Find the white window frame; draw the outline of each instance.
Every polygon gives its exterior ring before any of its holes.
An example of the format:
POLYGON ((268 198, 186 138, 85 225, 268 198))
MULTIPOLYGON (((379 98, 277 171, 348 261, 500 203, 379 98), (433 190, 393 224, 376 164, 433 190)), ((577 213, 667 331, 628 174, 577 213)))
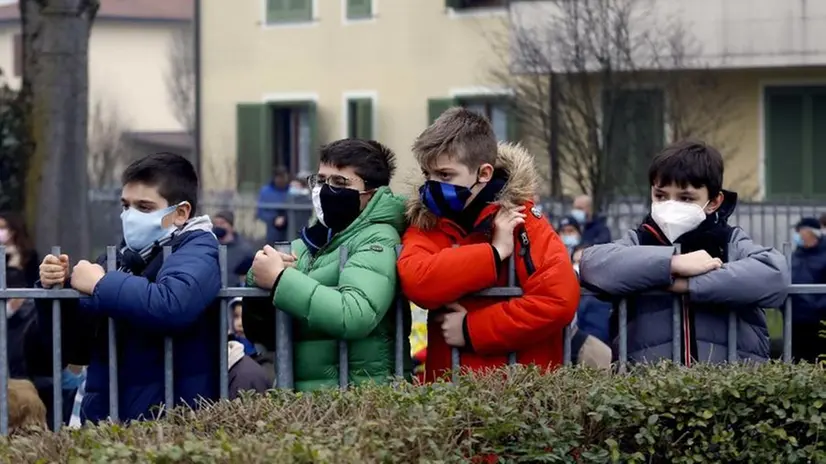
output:
POLYGON ((260 22, 262 29, 284 29, 303 28, 317 26, 320 21, 318 6, 318 0, 311 0, 311 21, 303 21, 279 23, 267 23, 267 9, 268 0, 261 0, 261 22, 260 22))
POLYGON ((489 18, 504 17, 509 14, 509 7, 507 4, 500 7, 483 7, 467 9, 456 9, 451 7, 447 7, 447 15, 449 19, 480 18, 489 18))
POLYGON ((766 196, 766 180, 767 175, 765 166, 766 162, 766 152, 765 139, 766 133, 765 94, 766 87, 795 87, 826 86, 826 79, 812 78, 791 78, 785 79, 781 78, 779 79, 760 79, 758 82, 758 109, 757 113, 758 141, 758 199, 762 201, 766 196))
MULTIPOLYGON (((319 97, 319 93, 309 92, 280 92, 276 93, 270 93, 262 95, 262 103, 266 104, 273 103, 300 103, 313 102, 316 107, 316 128, 319 128, 320 111, 318 103, 319 97)), ((312 147, 310 147, 309 160, 311 163, 313 158, 312 147)))
POLYGON ((371 23, 376 22, 378 15, 378 6, 379 0, 371 0, 371 15, 370 17, 355 19, 347 19, 347 0, 341 0, 341 10, 342 24, 346 26, 350 25, 367 24, 371 23))
POLYGON ((347 138, 349 135, 349 101, 357 99, 370 99, 372 102, 371 106, 372 112, 372 124, 371 131, 373 140, 379 140, 378 131, 378 92, 374 90, 361 90, 357 91, 346 91, 342 93, 341 132, 341 138, 347 138))

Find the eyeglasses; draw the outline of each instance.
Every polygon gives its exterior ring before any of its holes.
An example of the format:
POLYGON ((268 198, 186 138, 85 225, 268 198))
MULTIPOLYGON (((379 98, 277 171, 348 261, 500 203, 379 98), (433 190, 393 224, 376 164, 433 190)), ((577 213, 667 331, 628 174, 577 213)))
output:
POLYGON ((328 184, 331 188, 336 189, 352 188, 352 179, 341 175, 321 176, 317 174, 314 174, 307 177, 307 184, 311 189, 324 184, 328 184))

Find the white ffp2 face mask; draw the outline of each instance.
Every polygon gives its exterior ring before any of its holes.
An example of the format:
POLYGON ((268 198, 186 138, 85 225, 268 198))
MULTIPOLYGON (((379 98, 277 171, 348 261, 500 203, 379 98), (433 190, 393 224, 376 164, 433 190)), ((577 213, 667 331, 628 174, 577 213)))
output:
POLYGON ((328 227, 324 221, 324 216, 320 198, 321 186, 315 186, 312 190, 311 194, 314 211, 317 219, 323 226, 328 227))
POLYGON ((652 203, 651 217, 672 244, 682 235, 695 229, 706 219, 705 206, 700 206, 694 203, 684 202, 673 200, 669 200, 652 203))

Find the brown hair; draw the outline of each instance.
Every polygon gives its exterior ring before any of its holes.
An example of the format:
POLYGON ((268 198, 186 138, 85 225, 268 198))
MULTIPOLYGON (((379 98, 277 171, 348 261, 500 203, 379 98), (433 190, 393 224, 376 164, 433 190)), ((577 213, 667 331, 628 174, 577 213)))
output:
POLYGON ((494 164, 497 157, 497 141, 490 123, 485 117, 477 113, 461 107, 454 107, 447 110, 419 135, 411 148, 419 165, 423 167, 432 166, 440 155, 447 154, 452 158, 472 169, 477 168, 483 164, 494 164))
POLYGON ((39 396, 35 387, 31 381, 22 379, 8 379, 8 423, 10 431, 14 432, 34 426, 47 429, 47 411, 45 405, 39 396))
POLYGON ((24 219, 22 215, 14 212, 0 212, 0 219, 5 221, 12 237, 12 242, 21 254, 23 261, 29 260, 34 252, 34 247, 31 238, 28 233, 24 219))

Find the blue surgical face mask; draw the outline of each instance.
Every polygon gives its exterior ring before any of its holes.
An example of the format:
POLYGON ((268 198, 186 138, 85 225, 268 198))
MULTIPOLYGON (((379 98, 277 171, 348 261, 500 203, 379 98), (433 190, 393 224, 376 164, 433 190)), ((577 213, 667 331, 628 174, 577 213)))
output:
POLYGON ((795 231, 792 236, 792 240, 795 245, 799 247, 803 247, 803 241, 801 236, 799 232, 795 231))
POLYGON ((581 238, 577 235, 567 234, 562 235, 562 240, 566 247, 572 248, 577 246, 580 244, 581 238))
POLYGON ((587 215, 585 211, 580 209, 572 209, 570 213, 570 215, 576 219, 580 224, 585 224, 585 223, 587 219, 587 215))
POLYGON ((149 246, 171 234, 176 228, 172 226, 165 228, 162 224, 163 218, 176 209, 181 204, 177 204, 167 208, 147 213, 141 212, 131 207, 127 210, 123 211, 121 215, 124 239, 128 248, 134 251, 140 252, 149 246))
POLYGON ((67 368, 65 368, 62 373, 62 390, 73 390, 78 389, 85 379, 86 375, 85 369, 78 374, 73 373, 72 371, 67 368))

